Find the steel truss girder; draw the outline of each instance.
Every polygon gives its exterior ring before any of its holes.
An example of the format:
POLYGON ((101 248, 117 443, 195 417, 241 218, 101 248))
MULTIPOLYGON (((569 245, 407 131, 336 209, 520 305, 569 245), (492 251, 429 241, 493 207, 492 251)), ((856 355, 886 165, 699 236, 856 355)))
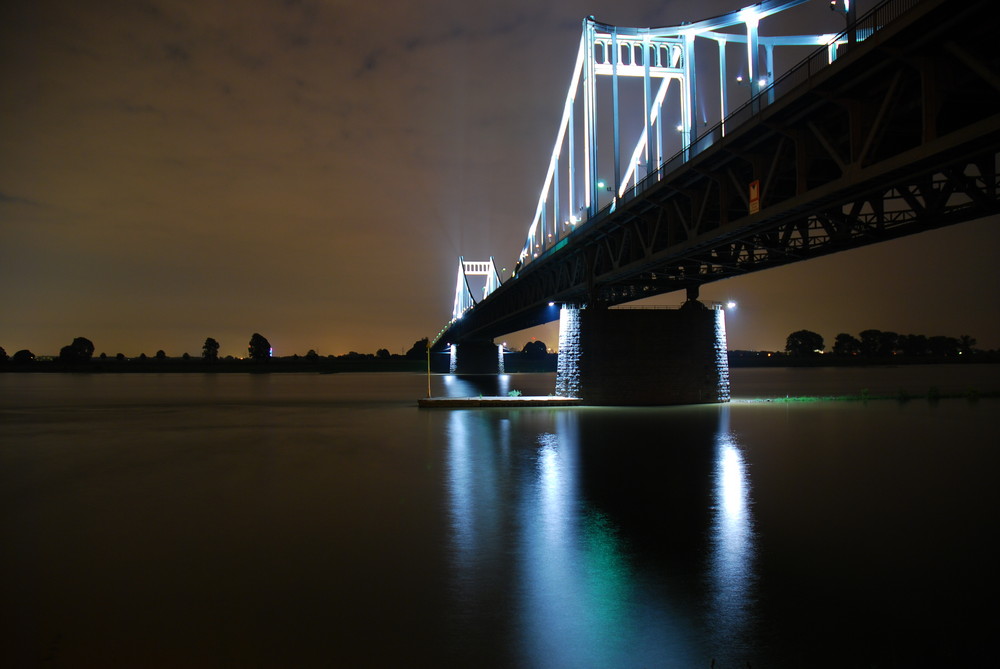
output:
POLYGON ((588 223, 475 308, 475 320, 452 332, 452 340, 470 332, 498 334, 549 321, 543 306, 551 302, 616 304, 1000 213, 1000 83, 993 73, 1000 72, 1000 58, 992 43, 989 2, 961 3, 926 0, 895 26, 864 42, 807 85, 785 95, 752 120, 728 131, 727 137, 610 214, 588 223), (750 214, 747 184, 760 180, 760 213, 750 214), (960 46, 952 36, 965 35, 960 46))

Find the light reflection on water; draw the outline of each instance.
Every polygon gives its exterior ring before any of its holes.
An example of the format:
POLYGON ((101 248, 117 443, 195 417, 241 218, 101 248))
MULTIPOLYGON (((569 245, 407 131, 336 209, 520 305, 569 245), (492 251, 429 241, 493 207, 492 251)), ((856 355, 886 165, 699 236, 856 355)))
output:
MULTIPOLYGON (((65 666, 498 666, 711 667, 735 667, 989 666, 998 616, 982 613, 982 603, 1000 600, 995 514, 1000 505, 995 438, 998 400, 761 402, 702 407, 422 410, 413 405, 427 387, 422 375, 0 375, 0 599, 4 620, 0 666, 37 666, 43 657, 65 666)), ((984 365, 948 386, 948 369, 897 370, 761 370, 756 388, 733 382, 750 397, 766 396, 771 383, 786 376, 780 395, 854 388, 995 389, 996 366, 984 365)), ((458 395, 552 392, 552 374, 452 378, 458 395)), ((434 376, 439 392, 449 380, 434 376)))
MULTIPOLYGON (((670 447, 684 456, 657 464, 676 467, 662 481, 690 478, 694 485, 680 489, 688 504, 700 504, 707 522, 691 531, 673 527, 672 516, 683 513, 660 507, 674 493, 649 490, 649 473, 616 489, 587 491, 606 454, 590 452, 603 445, 580 433, 615 415, 605 412, 539 410, 530 415, 495 411, 452 411, 448 418, 447 470, 454 563, 455 594, 470 619, 484 602, 483 591, 505 571, 514 570, 510 609, 515 615, 511 632, 519 666, 560 667, 660 666, 666 663, 706 663, 715 658, 740 657, 747 618, 752 614, 753 540, 748 483, 740 452, 728 429, 728 409, 711 407, 718 419, 699 423, 715 431, 689 445, 696 450, 714 442, 714 453, 691 454, 683 442, 670 447), (622 526, 620 505, 646 504, 644 522, 654 522, 662 512, 662 527, 629 529, 622 526), (651 564, 632 543, 649 541, 648 535, 659 535, 664 565, 651 564), (511 444, 511 420, 518 421, 519 444, 511 444), (678 555, 702 554, 694 566, 678 555), (714 462, 714 472, 702 464, 708 457, 714 462), (692 610, 701 612, 702 620, 692 620, 692 610), (703 547, 697 542, 707 534, 703 547)), ((647 421, 658 414, 647 412, 641 417, 647 421)))
POLYGON ((503 374, 485 376, 481 375, 471 375, 467 376, 452 374, 440 376, 443 387, 443 395, 449 397, 475 397, 483 395, 507 396, 511 389, 511 375, 503 374))
POLYGON ((715 516, 712 526, 710 562, 708 570, 712 587, 711 625, 718 644, 746 647, 747 624, 751 616, 750 603, 753 598, 752 588, 755 580, 753 574, 754 536, 751 522, 749 485, 743 456, 729 427, 729 406, 720 409, 720 424, 716 439, 715 502, 715 516))

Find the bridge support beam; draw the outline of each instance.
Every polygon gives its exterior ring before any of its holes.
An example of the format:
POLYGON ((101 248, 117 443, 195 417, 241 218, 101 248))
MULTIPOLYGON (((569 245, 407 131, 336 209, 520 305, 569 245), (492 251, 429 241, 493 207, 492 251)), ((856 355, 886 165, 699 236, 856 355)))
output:
POLYGON ((491 340, 470 340, 461 343, 452 345, 450 351, 449 372, 457 374, 504 374, 502 346, 495 345, 491 340))
POLYGON ((556 395, 581 397, 589 405, 669 405, 728 402, 730 394, 724 310, 709 308, 697 301, 689 300, 681 309, 613 309, 564 307, 561 312, 556 395))

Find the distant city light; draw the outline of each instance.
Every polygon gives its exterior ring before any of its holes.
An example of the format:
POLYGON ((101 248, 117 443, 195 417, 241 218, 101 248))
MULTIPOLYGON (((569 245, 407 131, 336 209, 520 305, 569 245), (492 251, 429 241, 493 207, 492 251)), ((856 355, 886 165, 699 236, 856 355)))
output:
POLYGON ((726 303, 726 308, 730 309, 734 309, 737 307, 737 303, 731 300, 726 303))

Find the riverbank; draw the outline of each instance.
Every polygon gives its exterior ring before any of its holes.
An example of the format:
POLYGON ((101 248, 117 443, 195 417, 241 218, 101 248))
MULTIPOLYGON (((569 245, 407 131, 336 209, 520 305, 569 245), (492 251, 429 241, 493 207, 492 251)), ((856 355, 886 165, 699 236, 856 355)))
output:
MULTIPOLYGON (((55 358, 41 358, 21 363, 0 363, 0 372, 77 373, 288 373, 427 372, 427 359, 361 357, 357 358, 292 356, 264 361, 231 358, 208 361, 201 358, 97 358, 84 362, 67 363, 55 358)), ((915 357, 898 356, 878 357, 820 355, 799 357, 773 352, 729 351, 729 368, 875 367, 925 365, 1000 364, 1000 353, 994 351, 976 352, 963 356, 934 358, 925 356, 915 357)), ((556 371, 558 354, 551 353, 541 357, 508 352, 504 357, 505 373, 548 373, 556 371)), ((431 359, 431 370, 435 373, 448 373, 448 362, 446 354, 434 354, 431 359)))
POLYGON ((449 397, 431 397, 418 399, 418 406, 422 408, 487 408, 558 407, 585 406, 582 400, 578 398, 554 396, 524 396, 516 395, 512 396, 449 397))
POLYGON ((206 361, 202 359, 167 358, 163 359, 147 358, 143 359, 94 359, 87 362, 65 363, 55 359, 39 359, 28 363, 0 365, 0 372, 117 374, 122 373, 251 373, 317 373, 321 374, 355 372, 426 372, 426 361, 400 358, 384 360, 324 358, 315 359, 297 358, 276 358, 263 362, 247 359, 206 361))

